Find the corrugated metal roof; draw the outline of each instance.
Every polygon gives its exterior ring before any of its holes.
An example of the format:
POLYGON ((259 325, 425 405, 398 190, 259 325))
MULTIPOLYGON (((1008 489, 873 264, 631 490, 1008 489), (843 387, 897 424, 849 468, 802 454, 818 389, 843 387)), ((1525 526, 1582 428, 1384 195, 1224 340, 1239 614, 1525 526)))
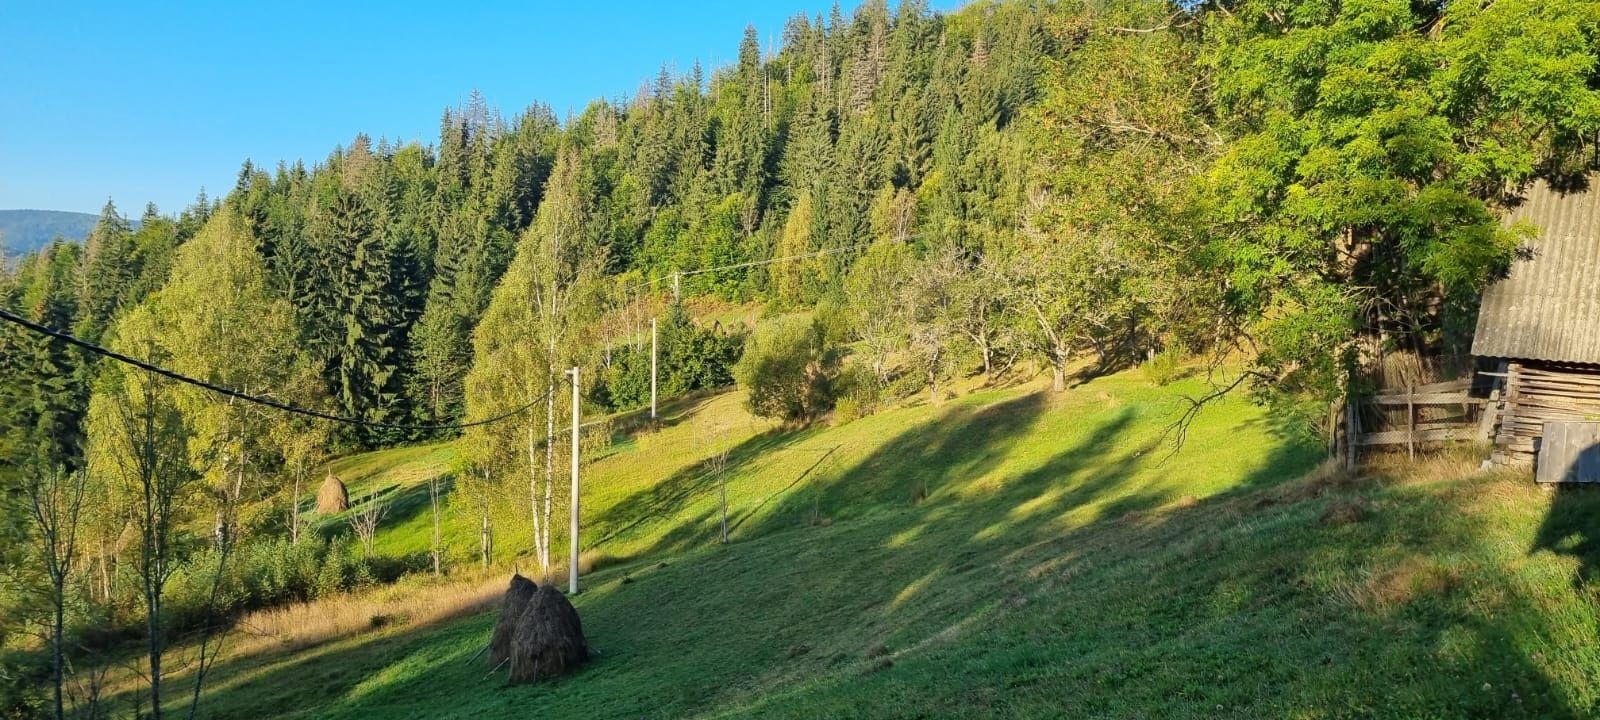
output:
POLYGON ((1538 228, 1539 236, 1528 243, 1529 256, 1513 260, 1508 277, 1485 289, 1473 343, 1473 355, 1482 356, 1600 364, 1600 178, 1593 178, 1587 188, 1566 192, 1552 188, 1541 179, 1527 189, 1523 202, 1511 210, 1505 220, 1508 224, 1527 220, 1538 228))

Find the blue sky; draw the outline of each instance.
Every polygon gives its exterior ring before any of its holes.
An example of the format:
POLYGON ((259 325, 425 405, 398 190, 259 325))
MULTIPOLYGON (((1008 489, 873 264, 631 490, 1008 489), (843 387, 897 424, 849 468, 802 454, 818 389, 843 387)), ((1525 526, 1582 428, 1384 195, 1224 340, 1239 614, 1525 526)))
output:
MULTIPOLYGON (((0 177, 0 208, 32 208, 96 212, 110 196, 125 214, 136 217, 149 200, 171 213, 188 204, 203 185, 214 197, 228 191, 245 157, 270 166, 280 159, 317 161, 356 133, 433 142, 442 109, 462 103, 474 87, 509 116, 537 99, 549 103, 561 116, 594 98, 630 95, 665 62, 685 71, 698 58, 708 67, 733 59, 744 25, 755 24, 764 39, 779 40, 784 21, 797 12, 826 13, 832 0, 709 0, 701 2, 573 2, 333 3, 229 3, 27 2, 0 0, 0 177)), ((848 14, 860 0, 840 2, 848 14)))

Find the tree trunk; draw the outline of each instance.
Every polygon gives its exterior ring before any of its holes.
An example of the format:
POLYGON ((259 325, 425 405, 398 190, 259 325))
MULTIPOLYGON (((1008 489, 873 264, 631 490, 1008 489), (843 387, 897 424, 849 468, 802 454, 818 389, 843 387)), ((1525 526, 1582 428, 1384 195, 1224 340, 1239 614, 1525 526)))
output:
POLYGON ((436 577, 441 575, 441 557, 442 551, 441 544, 440 517, 438 483, 438 478, 436 477, 430 481, 430 498, 433 520, 432 548, 433 570, 436 577))
POLYGON ((532 421, 528 423, 526 433, 526 443, 529 483, 529 498, 534 554, 542 559, 544 555, 543 550, 543 532, 539 502, 539 489, 538 482, 539 474, 537 446, 535 426, 532 421))
POLYGON ((481 518, 480 552, 481 566, 485 569, 489 568, 491 557, 491 540, 490 521, 486 512, 481 518))
POLYGON ((64 682, 64 654, 63 650, 64 634, 64 576, 58 580, 53 577, 54 591, 54 610, 52 633, 52 670, 54 719, 64 720, 63 686, 64 682))
POLYGON ((294 484, 291 498, 290 529, 291 546, 297 546, 300 535, 300 501, 304 471, 303 466, 298 461, 294 473, 294 484))
POLYGON ((161 720, 161 664, 160 605, 159 591, 152 594, 147 591, 147 617, 149 680, 150 684, 151 716, 152 720, 161 720))
MULTIPOLYGON (((554 414, 555 394, 553 390, 547 393, 547 425, 545 475, 545 491, 543 501, 543 522, 541 544, 539 549, 541 569, 548 581, 550 569, 551 521, 553 502, 554 466, 554 447, 555 437, 554 414)), ((554 385, 554 370, 553 365, 549 370, 550 387, 554 385)), ((553 339, 551 345, 553 358, 554 346, 553 339)))

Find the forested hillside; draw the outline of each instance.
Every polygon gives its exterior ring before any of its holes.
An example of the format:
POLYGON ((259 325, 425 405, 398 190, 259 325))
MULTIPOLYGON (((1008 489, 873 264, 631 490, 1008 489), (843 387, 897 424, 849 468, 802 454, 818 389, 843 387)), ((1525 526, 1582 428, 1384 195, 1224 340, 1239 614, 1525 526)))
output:
POLYGON ((0 533, 10 579, 0 595, 1 702, 25 715, 66 661, 38 654, 40 634, 93 657, 143 640, 152 698, 158 696, 163 641, 210 636, 244 610, 328 594, 441 566, 386 562, 335 524, 312 525, 302 507, 324 461, 350 451, 450 439, 460 451, 446 502, 477 519, 485 539, 471 559, 553 571, 565 532, 551 522, 565 506, 565 369, 579 367, 585 414, 606 419, 580 442, 604 448, 618 416, 650 402, 651 320, 657 320, 663 398, 741 384, 755 413, 795 426, 865 416, 896 402, 945 403, 956 381, 1048 374, 1052 389, 1142 363, 1164 382, 1186 360, 1232 370, 1193 395, 1193 410, 1230 391, 1271 405, 1273 426, 1297 438, 1313 433, 1331 398, 1363 387, 1378 357, 1398 351, 1455 363, 1464 358, 1481 288, 1504 271, 1528 230, 1498 222, 1510 195, 1536 176, 1580 182, 1592 168, 1600 119, 1600 4, 1581 0, 1471 2, 1232 0, 979 1, 939 14, 921 0, 869 0, 851 15, 795 16, 771 48, 749 27, 731 65, 658 73, 629 96, 563 118, 537 101, 508 117, 477 94, 441 114, 438 139, 423 145, 355 135, 318 160, 247 159, 230 191, 174 214, 147 207, 136 227, 109 204, 83 243, 50 243, 0 270, 0 309, 200 381, 354 422, 322 422, 169 380, 7 324, 0 328, 0 478, 12 503, 0 533), (218 593, 226 578, 293 565, 304 572, 257 593, 218 593), (755 327, 713 322, 710 309, 757 306, 755 327))
POLYGON ((91 214, 48 210, 0 210, 0 247, 8 257, 35 251, 58 237, 69 240, 83 240, 96 225, 97 217, 91 214))

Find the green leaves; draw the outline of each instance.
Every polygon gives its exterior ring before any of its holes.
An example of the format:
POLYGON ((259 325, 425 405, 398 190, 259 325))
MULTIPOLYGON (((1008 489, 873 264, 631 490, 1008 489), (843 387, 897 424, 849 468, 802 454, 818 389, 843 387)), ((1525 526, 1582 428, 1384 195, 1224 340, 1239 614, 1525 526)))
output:
MULTIPOLYGON (((1212 100, 1233 137, 1204 179, 1207 206, 1223 229, 1212 259, 1233 285, 1230 310, 1262 346, 1258 362, 1286 388, 1332 394, 1343 384, 1329 381, 1342 348, 1355 347, 1357 338, 1385 337, 1408 347, 1460 343, 1443 336, 1452 325, 1439 308, 1455 307, 1443 299, 1477 291, 1504 268, 1522 235, 1499 227, 1495 206, 1501 194, 1541 169, 1559 170, 1596 128, 1594 90, 1596 5, 1585 1, 1452 3, 1441 7, 1393 0, 1288 5, 1262 0, 1208 16, 1202 62, 1217 75, 1212 100)), ((1367 356, 1351 356, 1345 372, 1353 372, 1383 350, 1382 343, 1360 343, 1367 356)))

